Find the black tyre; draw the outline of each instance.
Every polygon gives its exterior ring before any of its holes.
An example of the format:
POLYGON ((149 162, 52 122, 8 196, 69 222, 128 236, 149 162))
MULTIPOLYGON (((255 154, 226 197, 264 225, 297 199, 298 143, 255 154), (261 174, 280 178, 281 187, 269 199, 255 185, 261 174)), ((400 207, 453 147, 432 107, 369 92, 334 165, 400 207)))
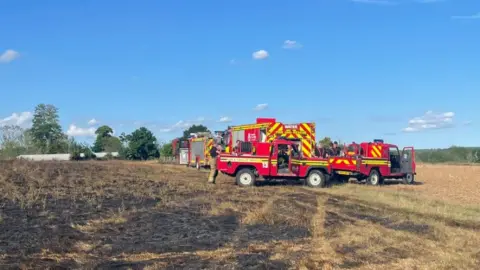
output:
POLYGON ((310 187, 320 187, 322 188, 326 186, 326 178, 322 171, 316 170, 309 171, 310 172, 305 180, 306 184, 310 187))
POLYGON ((255 185, 256 179, 256 177, 251 169, 246 168, 238 171, 236 175, 236 184, 243 187, 246 186, 251 186, 255 185))
POLYGON ((380 174, 377 169, 372 169, 367 180, 367 183, 370 185, 377 186, 382 184, 383 182, 382 176, 380 174))
POLYGON ((403 180, 404 184, 410 185, 414 184, 415 180, 414 178, 415 178, 413 173, 408 173, 404 176, 403 180))

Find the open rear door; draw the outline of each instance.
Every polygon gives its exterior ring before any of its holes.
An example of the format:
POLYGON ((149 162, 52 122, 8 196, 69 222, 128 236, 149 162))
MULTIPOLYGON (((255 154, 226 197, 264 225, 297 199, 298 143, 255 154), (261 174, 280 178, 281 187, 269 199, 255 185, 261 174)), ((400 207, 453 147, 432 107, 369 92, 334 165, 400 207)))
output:
POLYGON ((414 173, 415 171, 415 152, 413 147, 404 147, 402 151, 401 160, 401 172, 404 173, 414 173))

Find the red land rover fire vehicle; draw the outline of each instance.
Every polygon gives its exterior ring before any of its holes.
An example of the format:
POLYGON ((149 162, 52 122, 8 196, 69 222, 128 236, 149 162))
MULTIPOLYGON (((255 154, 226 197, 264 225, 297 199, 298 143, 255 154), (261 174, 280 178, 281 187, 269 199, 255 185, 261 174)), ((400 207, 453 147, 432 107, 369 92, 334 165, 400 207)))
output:
POLYGON ((345 157, 330 157, 328 161, 332 172, 332 176, 348 177, 353 177, 359 180, 366 180, 369 185, 379 185, 383 184, 384 179, 403 179, 405 184, 413 184, 416 173, 415 152, 414 147, 405 147, 401 153, 396 145, 392 144, 387 144, 382 140, 378 139, 371 142, 364 142, 359 144, 353 143, 348 146, 345 157))
POLYGON ((330 174, 330 167, 327 159, 315 157, 303 157, 301 139, 291 139, 282 137, 269 142, 249 142, 241 141, 237 143, 235 152, 227 153, 223 153, 218 156, 217 167, 219 171, 227 175, 236 177, 236 183, 240 186, 251 186, 255 184, 257 178, 261 177, 266 180, 283 179, 294 179, 296 180, 305 179, 306 184, 311 187, 325 187, 330 174))

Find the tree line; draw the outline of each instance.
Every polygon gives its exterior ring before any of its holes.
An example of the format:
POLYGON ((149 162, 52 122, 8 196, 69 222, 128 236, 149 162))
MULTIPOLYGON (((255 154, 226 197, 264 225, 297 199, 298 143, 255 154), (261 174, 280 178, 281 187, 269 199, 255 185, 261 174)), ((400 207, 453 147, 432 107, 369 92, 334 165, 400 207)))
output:
MULTIPOLYGON (((99 126, 95 132, 96 137, 93 145, 77 142, 74 137, 69 137, 62 130, 59 120, 59 109, 52 104, 40 104, 35 107, 31 128, 25 129, 15 125, 0 126, 0 159, 14 158, 23 154, 50 154, 69 153, 72 159, 76 160, 96 158, 94 152, 119 152, 118 159, 139 160, 157 159, 161 156, 172 156, 172 143, 160 143, 151 131, 145 127, 140 127, 129 134, 121 133, 118 137, 113 135, 113 129, 107 125, 99 126)), ((453 146, 446 149, 424 149, 416 150, 416 161, 431 163, 443 163, 447 162, 462 163, 480 163, 480 148, 473 148, 453 146)), ((210 132, 205 125, 193 125, 183 131, 181 138, 187 138, 191 133, 202 132, 210 132)), ((331 138, 326 137, 319 141, 324 145, 329 145, 331 138)), ((114 157, 107 155, 107 160, 114 157)))
MULTIPOLYGON (((50 104, 40 104, 35 107, 31 128, 25 129, 15 125, 8 125, 0 127, 0 158, 5 159, 13 158, 23 154, 70 154, 71 158, 75 160, 95 158, 94 152, 119 152, 118 158, 133 160, 143 160, 159 158, 161 146, 152 132, 145 127, 141 127, 128 134, 123 133, 118 137, 113 135, 113 129, 107 125, 99 126, 95 132, 96 138, 92 146, 77 141, 63 132, 60 124, 58 108, 50 104)), ((110 154, 106 158, 113 158, 110 154)))

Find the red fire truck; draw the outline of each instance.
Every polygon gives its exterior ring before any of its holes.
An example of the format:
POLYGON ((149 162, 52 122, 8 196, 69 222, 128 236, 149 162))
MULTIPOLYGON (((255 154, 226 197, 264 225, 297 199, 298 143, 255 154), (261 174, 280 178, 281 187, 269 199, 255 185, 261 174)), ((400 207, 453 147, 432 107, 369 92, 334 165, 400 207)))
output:
POLYGON ((210 151, 211 147, 213 147, 214 139, 212 134, 208 132, 197 132, 199 133, 192 134, 192 136, 189 140, 189 145, 188 166, 197 168, 198 170, 203 167, 209 167, 210 151))
POLYGON ((298 180, 305 179, 306 184, 311 187, 325 187, 331 172, 330 166, 327 159, 312 157, 303 157, 302 152, 302 144, 301 139, 291 139, 283 137, 269 142, 248 142, 242 141, 238 142, 234 151, 230 153, 222 153, 218 158, 217 168, 221 172, 227 175, 236 177, 236 183, 240 186, 251 186, 255 184, 257 178, 261 177, 266 180, 283 179, 293 179, 298 180))
POLYGON ((354 177, 361 181, 365 179, 369 185, 379 185, 383 184, 384 179, 403 179, 405 184, 413 184, 416 173, 415 152, 414 147, 406 147, 400 152, 396 145, 384 143, 380 138, 371 142, 364 142, 359 144, 353 143, 348 146, 345 152, 347 154, 343 157, 331 157, 328 161, 330 165, 333 176, 338 176, 341 178, 347 178, 354 177))
POLYGON ((275 118, 257 118, 255 124, 251 124, 235 126, 230 127, 227 131, 224 132, 223 139, 226 153, 230 153, 238 141, 257 142, 270 142, 279 137, 284 137, 292 139, 300 139, 302 146, 302 153, 304 157, 312 157, 315 144, 315 123, 308 123, 286 124, 279 122, 277 122, 275 118))

